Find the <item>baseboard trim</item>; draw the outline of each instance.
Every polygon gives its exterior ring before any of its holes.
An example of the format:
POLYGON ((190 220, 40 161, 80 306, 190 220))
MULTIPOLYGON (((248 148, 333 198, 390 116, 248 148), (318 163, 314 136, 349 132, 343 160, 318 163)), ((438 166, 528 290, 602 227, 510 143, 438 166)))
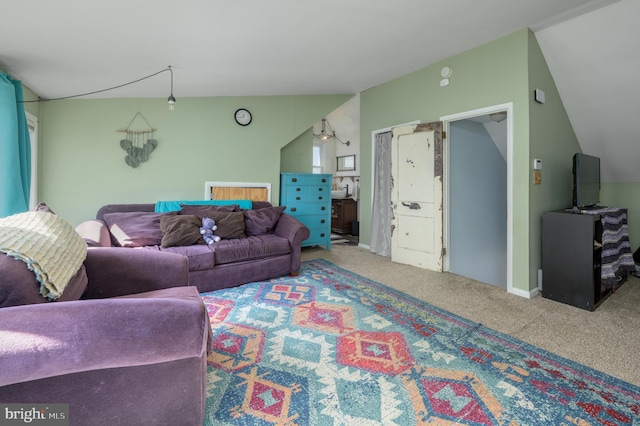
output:
POLYGON ((370 250, 370 246, 365 244, 360 243, 359 242, 358 247, 361 248, 365 249, 370 250))
POLYGON ((513 288, 508 292, 515 295, 529 299, 531 299, 539 295, 540 292, 538 288, 535 288, 527 292, 527 291, 522 290, 514 288, 513 288))

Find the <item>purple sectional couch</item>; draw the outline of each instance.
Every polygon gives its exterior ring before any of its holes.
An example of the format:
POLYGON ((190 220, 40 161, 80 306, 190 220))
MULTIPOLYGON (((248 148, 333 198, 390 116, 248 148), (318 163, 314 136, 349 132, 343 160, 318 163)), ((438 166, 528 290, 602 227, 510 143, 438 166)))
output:
POLYGON ((206 357, 211 344, 211 330, 206 309, 195 287, 189 286, 187 258, 173 254, 111 248, 89 248, 83 263, 58 300, 49 301, 39 294, 39 284, 25 262, 0 253, 0 403, 41 404, 61 403, 68 404, 70 425, 203 425, 206 396, 206 357))
MULTIPOLYGON (((111 204, 101 207, 96 214, 96 219, 82 223, 76 229, 89 246, 114 247, 135 247, 135 251, 168 252, 187 256, 189 266, 189 284, 196 287, 201 293, 251 282, 269 279, 298 272, 300 265, 301 243, 310 236, 308 228, 295 218, 282 212, 283 207, 275 207, 267 202, 253 202, 253 208, 248 210, 220 207, 221 214, 212 213, 218 225, 223 225, 229 221, 235 221, 231 231, 220 226, 219 230, 228 237, 210 246, 201 241, 195 242, 199 234, 190 239, 185 234, 184 243, 176 245, 174 241, 164 244, 168 238, 168 229, 185 229, 179 224, 171 228, 166 224, 183 218, 162 218, 162 216, 210 216, 205 213, 210 206, 190 206, 190 211, 184 207, 178 212, 154 213, 155 204, 111 204)), ((189 229, 193 228, 194 224, 189 224, 189 229)), ((178 234, 178 241, 183 236, 178 234)))

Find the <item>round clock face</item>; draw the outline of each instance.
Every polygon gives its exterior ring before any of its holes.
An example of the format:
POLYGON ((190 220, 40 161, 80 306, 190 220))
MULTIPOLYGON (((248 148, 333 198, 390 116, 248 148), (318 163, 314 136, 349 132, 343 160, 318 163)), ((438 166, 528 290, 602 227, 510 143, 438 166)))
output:
POLYGON ((247 109, 241 108, 237 110, 236 111, 234 116, 236 121, 239 125, 246 126, 250 124, 252 120, 252 115, 247 109))

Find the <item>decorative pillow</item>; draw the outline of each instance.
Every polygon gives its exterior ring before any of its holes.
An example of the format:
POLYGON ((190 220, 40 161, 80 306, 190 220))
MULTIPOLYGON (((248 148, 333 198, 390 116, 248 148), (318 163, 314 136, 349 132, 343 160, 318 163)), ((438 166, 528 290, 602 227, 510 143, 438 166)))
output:
POLYGON ((229 239, 246 238, 244 213, 242 211, 238 212, 229 212, 211 211, 207 216, 215 221, 217 228, 215 235, 220 236, 221 239, 229 239))
POLYGON ((108 213, 104 215, 105 222, 116 242, 123 247, 134 247, 160 245, 163 235, 160 226, 161 217, 168 215, 176 215, 177 212, 164 213, 144 212, 119 212, 117 213, 108 213))
POLYGON ((205 205, 187 205, 181 204, 181 209, 178 214, 185 215, 194 215, 204 217, 210 217, 209 214, 212 211, 229 212, 240 211, 240 208, 238 204, 227 205, 223 206, 205 205))
POLYGON ((164 248, 176 246, 187 246, 204 243, 201 235, 199 229, 201 225, 201 218, 194 215, 167 215, 160 218, 160 228, 162 233, 161 246, 164 248))
POLYGON ((245 221, 245 232, 247 236, 251 236, 267 234, 271 234, 286 207, 284 206, 277 206, 275 207, 270 207, 254 210, 248 210, 244 211, 245 221))

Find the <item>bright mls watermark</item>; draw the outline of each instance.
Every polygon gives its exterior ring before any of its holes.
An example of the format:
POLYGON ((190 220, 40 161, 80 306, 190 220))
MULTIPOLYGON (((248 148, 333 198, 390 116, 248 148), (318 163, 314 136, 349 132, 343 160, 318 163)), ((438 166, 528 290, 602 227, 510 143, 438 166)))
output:
POLYGON ((21 425, 52 426, 69 426, 69 404, 8 404, 0 403, 0 426, 21 425))

